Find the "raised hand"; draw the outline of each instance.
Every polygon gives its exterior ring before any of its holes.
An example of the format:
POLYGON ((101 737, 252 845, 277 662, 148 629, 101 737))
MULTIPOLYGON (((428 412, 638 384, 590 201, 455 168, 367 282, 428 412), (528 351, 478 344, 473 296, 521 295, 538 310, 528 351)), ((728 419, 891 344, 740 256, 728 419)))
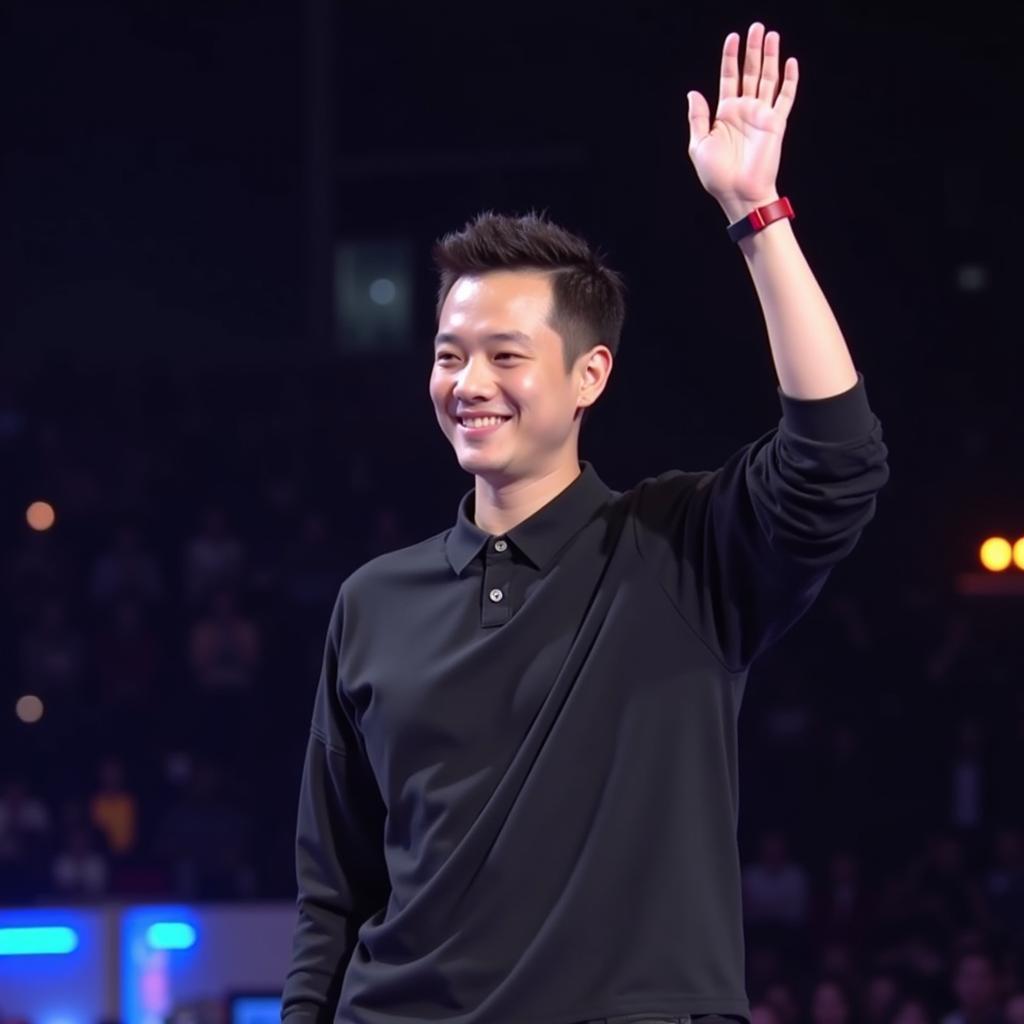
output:
POLYGON ((714 121, 711 125, 709 106, 701 92, 687 92, 690 135, 688 153, 702 184, 730 213, 742 213, 778 198, 776 184, 786 123, 796 95, 798 76, 797 60, 791 56, 786 62, 781 87, 779 77, 780 34, 774 30, 766 34, 763 23, 755 22, 749 28, 741 81, 738 57, 740 41, 739 33, 729 33, 724 42, 718 105, 714 121))

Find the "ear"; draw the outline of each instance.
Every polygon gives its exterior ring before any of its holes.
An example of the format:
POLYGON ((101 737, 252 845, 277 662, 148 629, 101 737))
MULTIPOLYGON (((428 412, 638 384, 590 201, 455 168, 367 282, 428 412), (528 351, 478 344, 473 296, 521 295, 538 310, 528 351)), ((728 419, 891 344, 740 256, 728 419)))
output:
POLYGON ((585 407, 592 405, 601 394, 607 385, 613 366, 614 358, 607 346, 597 345, 581 358, 579 367, 578 402, 585 407))

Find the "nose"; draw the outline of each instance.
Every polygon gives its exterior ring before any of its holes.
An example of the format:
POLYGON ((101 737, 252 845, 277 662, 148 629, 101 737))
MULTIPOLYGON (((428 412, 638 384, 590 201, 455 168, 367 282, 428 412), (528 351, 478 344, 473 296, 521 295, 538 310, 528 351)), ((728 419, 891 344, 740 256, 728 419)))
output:
POLYGON ((470 358, 463 370, 458 374, 453 389, 453 395, 457 399, 468 403, 477 398, 488 398, 492 392, 493 379, 487 369, 486 358, 476 359, 470 358))

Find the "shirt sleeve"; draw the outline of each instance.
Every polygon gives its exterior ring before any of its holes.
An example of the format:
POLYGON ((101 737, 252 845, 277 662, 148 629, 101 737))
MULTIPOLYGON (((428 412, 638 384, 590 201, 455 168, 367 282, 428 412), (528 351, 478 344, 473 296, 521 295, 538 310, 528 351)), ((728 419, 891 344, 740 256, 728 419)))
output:
POLYGON ((852 551, 876 507, 876 495, 890 475, 880 423, 868 404, 863 376, 859 371, 857 383, 846 392, 822 399, 796 399, 777 389, 783 413, 777 428, 737 451, 718 470, 692 473, 674 469, 639 483, 635 520, 637 547, 676 609, 730 671, 741 671, 803 615, 820 591, 832 567, 852 551))
POLYGON ((359 926, 386 902, 390 888, 383 852, 384 805, 338 678, 338 654, 343 602, 340 592, 328 631, 300 785, 296 832, 297 922, 293 938, 291 959, 283 990, 281 1018, 292 1024, 328 1024, 333 1020, 345 970, 356 944, 359 926))

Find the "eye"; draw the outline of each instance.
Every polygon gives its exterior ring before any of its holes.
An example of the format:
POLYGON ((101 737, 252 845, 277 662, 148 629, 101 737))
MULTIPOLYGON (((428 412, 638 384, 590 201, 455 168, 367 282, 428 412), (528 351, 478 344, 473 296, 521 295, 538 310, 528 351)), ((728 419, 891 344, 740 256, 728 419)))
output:
MULTIPOLYGON (((437 362, 441 362, 447 359, 455 358, 454 353, 439 353, 436 357, 437 362)), ((503 352, 497 354, 496 358, 500 358, 504 356, 507 356, 514 359, 520 357, 519 353, 509 352, 503 352)))

